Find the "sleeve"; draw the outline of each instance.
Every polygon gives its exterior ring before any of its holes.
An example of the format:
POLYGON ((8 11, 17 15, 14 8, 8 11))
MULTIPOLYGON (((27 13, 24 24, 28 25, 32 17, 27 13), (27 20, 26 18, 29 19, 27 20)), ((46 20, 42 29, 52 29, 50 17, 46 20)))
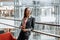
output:
POLYGON ((35 22, 35 18, 32 18, 32 24, 31 22, 32 30, 34 29, 35 22))

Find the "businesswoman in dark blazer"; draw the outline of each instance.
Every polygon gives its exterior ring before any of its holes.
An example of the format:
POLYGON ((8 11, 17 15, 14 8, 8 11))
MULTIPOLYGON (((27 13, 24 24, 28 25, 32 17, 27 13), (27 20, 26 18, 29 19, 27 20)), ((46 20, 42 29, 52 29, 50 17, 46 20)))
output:
POLYGON ((35 18, 30 16, 31 14, 31 12, 29 8, 25 8, 24 12, 24 16, 22 20, 21 24, 20 28, 21 26, 21 30, 19 36, 17 40, 28 40, 32 30, 34 29, 35 18))

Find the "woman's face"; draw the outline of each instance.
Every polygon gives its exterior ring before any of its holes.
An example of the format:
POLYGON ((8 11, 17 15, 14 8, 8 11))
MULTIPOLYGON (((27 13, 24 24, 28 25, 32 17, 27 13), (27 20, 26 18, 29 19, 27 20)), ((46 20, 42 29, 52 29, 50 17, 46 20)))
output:
POLYGON ((31 13, 30 9, 28 8, 26 12, 26 16, 29 17, 31 13))

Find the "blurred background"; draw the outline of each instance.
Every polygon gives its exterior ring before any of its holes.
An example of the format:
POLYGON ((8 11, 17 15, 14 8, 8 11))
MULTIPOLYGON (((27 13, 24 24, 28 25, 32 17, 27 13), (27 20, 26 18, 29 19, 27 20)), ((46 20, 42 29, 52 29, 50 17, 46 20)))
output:
POLYGON ((20 29, 18 29, 20 26, 21 21, 23 17, 24 11, 24 10, 26 7, 30 7, 32 12, 32 16, 35 17, 35 25, 34 30, 36 31, 32 32, 31 31, 31 35, 29 39, 30 40, 60 40, 60 0, 0 0, 0 32, 1 34, 4 30, 6 32, 7 29, 10 29, 7 31, 11 30, 10 31, 14 36, 15 37, 17 38, 20 32, 20 29), (38 33, 37 34, 37 32, 38 32, 38 33))

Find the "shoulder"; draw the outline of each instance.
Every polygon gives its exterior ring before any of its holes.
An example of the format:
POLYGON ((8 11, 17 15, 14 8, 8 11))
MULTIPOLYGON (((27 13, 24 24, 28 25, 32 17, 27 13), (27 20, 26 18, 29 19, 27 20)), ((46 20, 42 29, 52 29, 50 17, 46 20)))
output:
POLYGON ((31 20, 34 21, 35 21, 35 17, 31 17, 31 20))
POLYGON ((34 19, 35 21, 35 17, 31 17, 33 21, 34 19))

